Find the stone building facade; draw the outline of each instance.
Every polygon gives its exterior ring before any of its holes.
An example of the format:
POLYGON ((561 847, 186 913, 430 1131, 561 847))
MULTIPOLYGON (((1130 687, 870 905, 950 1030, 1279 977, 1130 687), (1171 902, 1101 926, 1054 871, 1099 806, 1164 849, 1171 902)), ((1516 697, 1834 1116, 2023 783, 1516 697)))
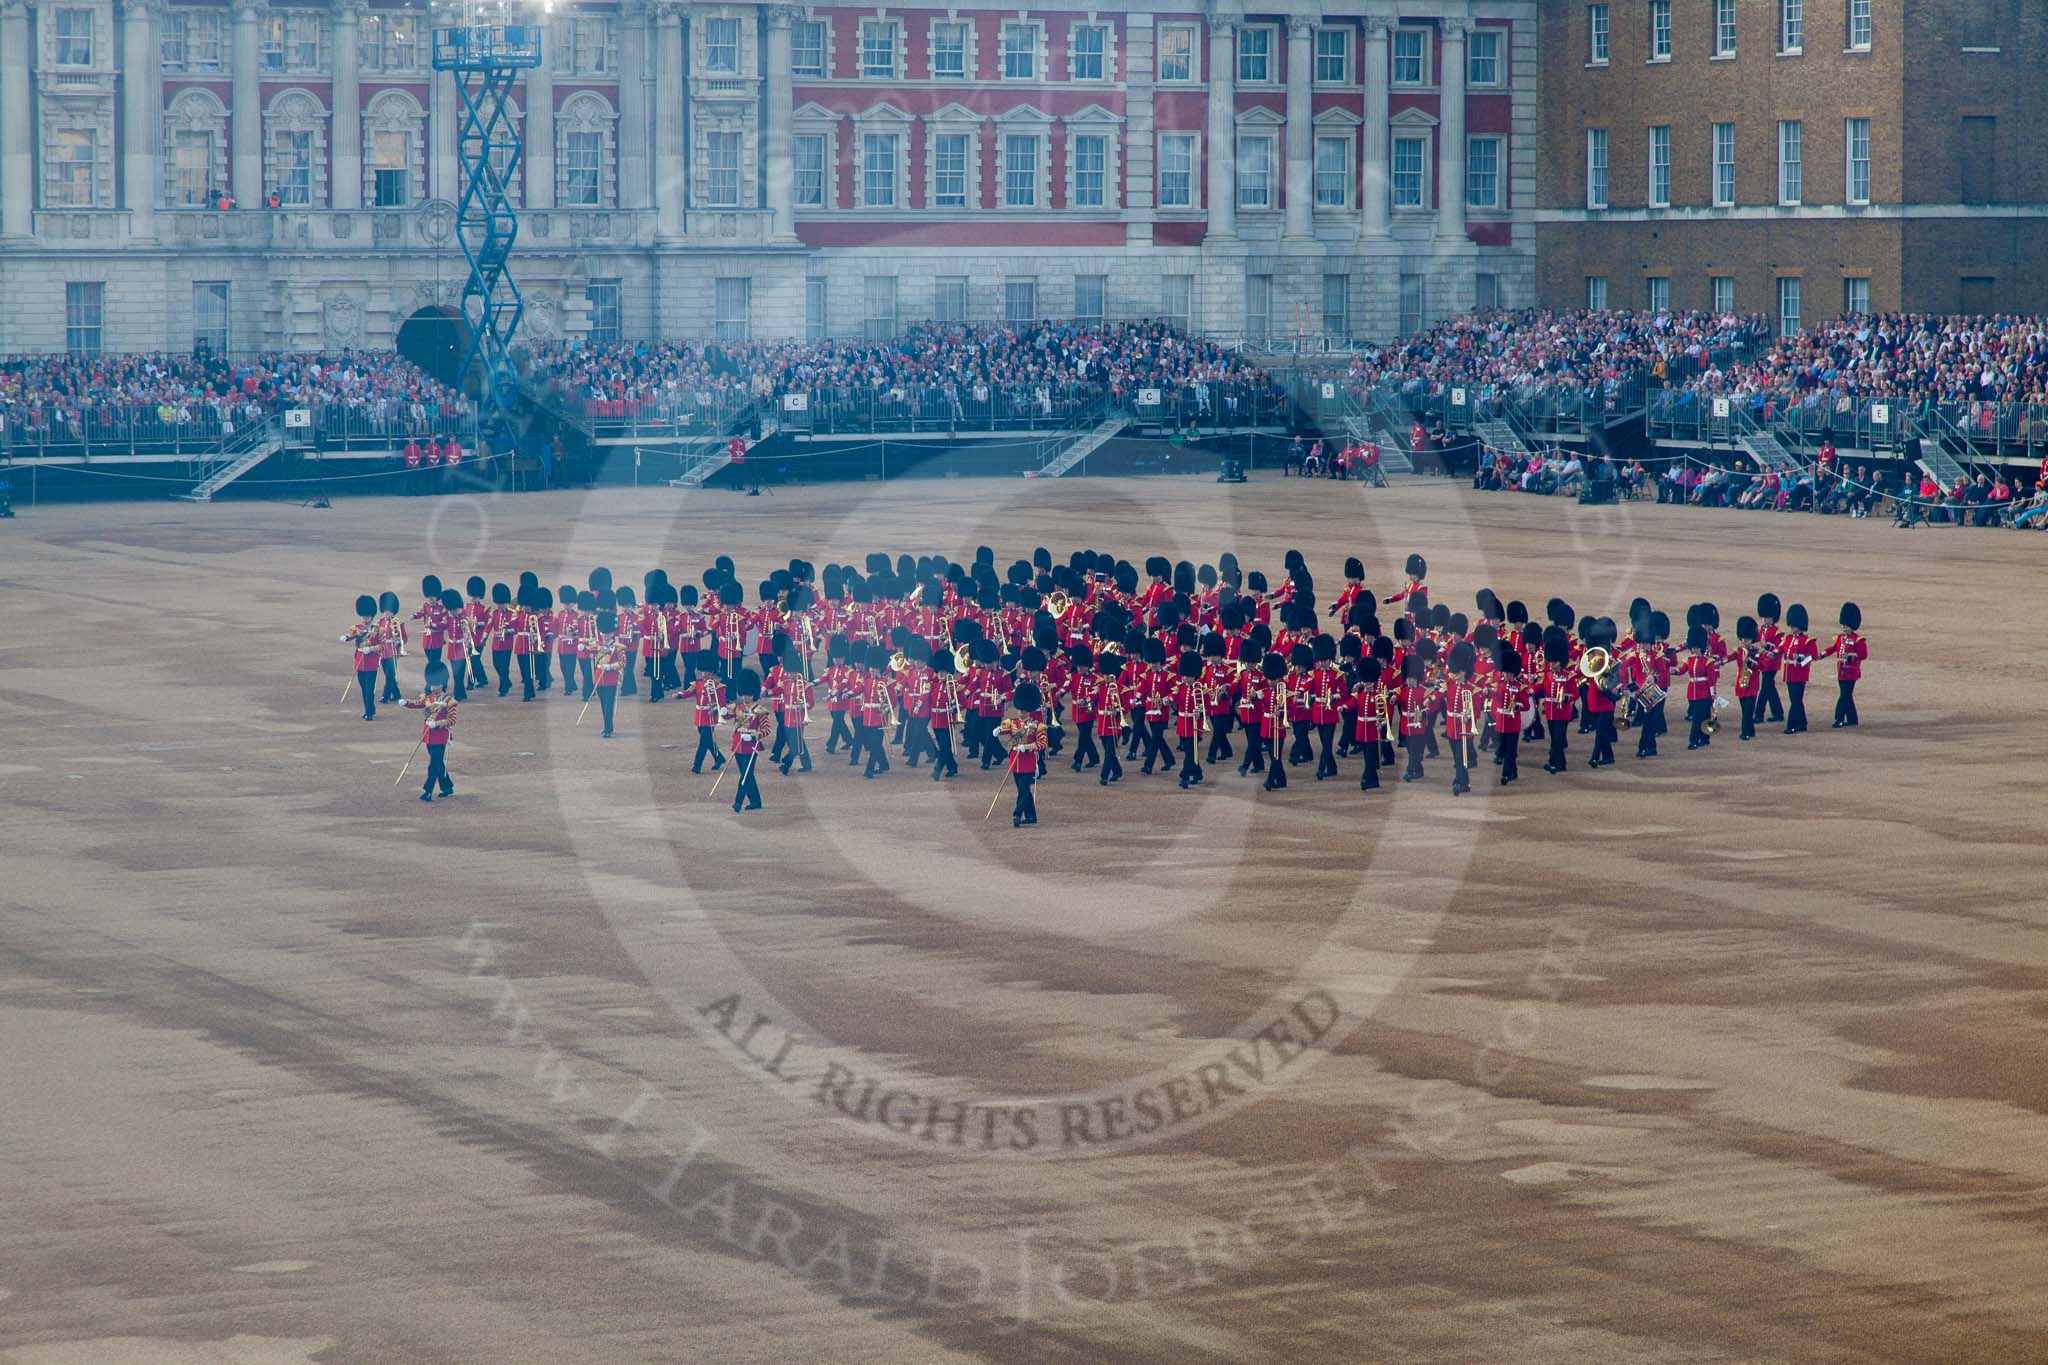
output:
POLYGON ((1776 314, 1782 327, 1851 311, 2048 312, 2048 129, 2039 73, 2048 65, 2048 6, 2037 0, 1540 0, 1539 298, 1550 306, 1731 308, 1776 314))
MULTIPOLYGON (((880 334, 918 318, 1171 317, 1209 333, 1387 336, 1430 317, 1535 298, 1537 0, 1341 0, 1246 12, 1230 0, 1071 0, 1010 9, 628 1, 561 8, 546 20, 545 59, 515 96, 527 154, 516 187, 521 219, 515 274, 528 302, 527 336, 763 337, 880 334)), ((387 345, 410 316, 457 302, 467 272, 455 236, 457 97, 449 76, 432 73, 430 13, 351 0, 288 6, 257 0, 0 0, 0 352, 387 345)))

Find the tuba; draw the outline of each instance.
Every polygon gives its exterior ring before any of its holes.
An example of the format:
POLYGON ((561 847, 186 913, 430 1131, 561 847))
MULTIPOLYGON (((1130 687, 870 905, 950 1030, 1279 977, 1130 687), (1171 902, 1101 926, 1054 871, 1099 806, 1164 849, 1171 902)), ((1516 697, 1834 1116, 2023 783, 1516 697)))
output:
POLYGON ((952 655, 957 673, 963 677, 973 667, 972 653, 970 647, 964 643, 953 646, 952 655))
POLYGON ((1074 606, 1070 597, 1063 589, 1055 589, 1044 599, 1044 607, 1056 622, 1062 620, 1074 606))

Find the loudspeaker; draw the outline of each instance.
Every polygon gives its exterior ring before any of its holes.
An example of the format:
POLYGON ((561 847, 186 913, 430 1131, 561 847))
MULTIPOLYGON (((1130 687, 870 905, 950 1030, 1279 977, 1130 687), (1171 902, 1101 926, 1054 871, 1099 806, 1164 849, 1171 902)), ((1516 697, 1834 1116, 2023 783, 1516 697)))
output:
POLYGON ((1592 505, 1611 504, 1618 502, 1617 483, 1612 477, 1589 476, 1584 483, 1580 499, 1581 505, 1592 505))
POLYGON ((1221 457, 1218 483, 1244 483, 1248 481, 1244 471, 1242 458, 1234 453, 1225 452, 1221 457))

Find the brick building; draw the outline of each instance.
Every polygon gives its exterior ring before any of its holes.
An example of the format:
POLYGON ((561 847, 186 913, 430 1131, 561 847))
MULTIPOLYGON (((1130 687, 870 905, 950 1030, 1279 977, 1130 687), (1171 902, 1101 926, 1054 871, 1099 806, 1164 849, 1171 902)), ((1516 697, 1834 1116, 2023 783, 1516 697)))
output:
MULTIPOLYGON (((1246 11, 1234 0, 1046 0, 1022 9, 624 1, 562 8, 547 22, 545 66, 525 79, 515 102, 525 138, 518 269, 530 336, 773 336, 883 334, 914 318, 1171 317, 1210 333, 1385 334, 1479 304, 1527 304, 1535 298, 1536 0, 1330 0, 1246 11)), ((93 347, 116 350, 388 345, 409 317, 456 301, 466 270, 455 240, 457 101, 448 78, 431 73, 431 19, 426 10, 360 3, 0 0, 0 352, 93 347)))
POLYGON ((1848 310, 2048 312, 2048 104, 2039 81, 2048 64, 2048 6, 2037 0, 1540 0, 1539 298, 1550 306, 1725 308, 1774 313, 1786 327, 1848 310))

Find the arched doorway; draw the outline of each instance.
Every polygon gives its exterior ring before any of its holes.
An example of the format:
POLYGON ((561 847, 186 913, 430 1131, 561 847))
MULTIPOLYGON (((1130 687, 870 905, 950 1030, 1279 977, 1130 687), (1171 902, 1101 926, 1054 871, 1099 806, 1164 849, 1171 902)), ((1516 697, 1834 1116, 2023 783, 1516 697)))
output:
POLYGON ((401 325, 396 338, 396 348, 400 355, 418 366, 441 383, 452 388, 463 389, 461 367, 470 338, 470 330, 466 320, 457 309, 446 305, 421 308, 401 325))

